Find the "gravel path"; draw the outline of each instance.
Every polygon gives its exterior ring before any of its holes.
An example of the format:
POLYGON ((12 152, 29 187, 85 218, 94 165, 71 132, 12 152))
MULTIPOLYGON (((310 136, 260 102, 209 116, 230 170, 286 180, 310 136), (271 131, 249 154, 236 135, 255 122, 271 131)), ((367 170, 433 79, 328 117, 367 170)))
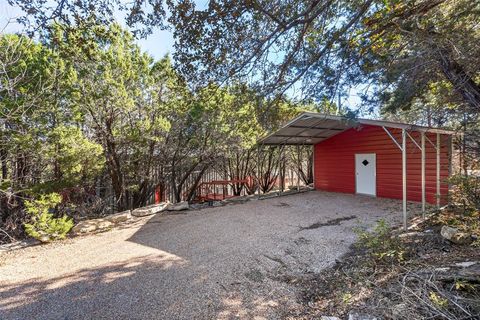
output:
POLYGON ((11 251, 0 256, 0 319, 242 319, 281 319, 284 311, 296 303, 296 287, 288 281, 289 276, 318 271, 330 265, 346 251, 356 238, 351 229, 357 226, 370 226, 381 217, 398 223, 401 217, 399 201, 341 194, 313 191, 307 193, 189 212, 182 214, 147 217, 128 227, 99 234, 71 239, 63 242, 11 251))

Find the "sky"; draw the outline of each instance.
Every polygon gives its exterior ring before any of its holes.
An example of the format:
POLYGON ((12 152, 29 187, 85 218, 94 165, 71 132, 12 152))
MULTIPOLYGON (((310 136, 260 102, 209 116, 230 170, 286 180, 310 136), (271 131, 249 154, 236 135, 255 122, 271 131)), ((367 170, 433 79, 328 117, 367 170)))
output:
MULTIPOLYGON (((160 59, 167 54, 173 54, 174 50, 174 41, 172 31, 154 29, 152 34, 146 38, 138 40, 137 42, 142 49, 146 51, 156 59, 160 59)), ((8 4, 6 0, 0 0, 0 33, 14 33, 22 31, 22 26, 15 22, 15 19, 23 14, 21 10, 13 7, 8 4)), ((352 88, 348 97, 342 99, 342 105, 347 106, 351 109, 356 109, 361 102, 358 96, 360 88, 352 88)), ((196 0, 197 7, 206 7, 208 0, 196 0)), ((120 13, 117 18, 120 23, 124 22, 120 13)))
MULTIPOLYGON (((169 31, 165 31, 156 29, 151 35, 144 39, 141 39, 137 41, 141 48, 146 51, 155 58, 158 59, 162 58, 166 54, 173 53, 174 49, 173 47, 174 43, 173 34, 169 31)), ((20 17, 23 13, 20 9, 10 6, 6 0, 0 0, 0 32, 7 33, 14 33, 22 31, 22 26, 15 22, 15 18, 20 17)), ((117 19, 121 22, 122 22, 122 19, 117 19)))

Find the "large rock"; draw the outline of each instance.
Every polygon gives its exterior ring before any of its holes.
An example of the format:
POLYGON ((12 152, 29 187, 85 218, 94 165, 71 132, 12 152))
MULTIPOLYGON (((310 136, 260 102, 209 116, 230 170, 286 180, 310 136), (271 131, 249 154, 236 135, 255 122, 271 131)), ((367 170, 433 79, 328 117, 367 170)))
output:
POLYGON ((156 204, 136 209, 131 212, 131 216, 141 217, 156 214, 163 211, 167 210, 170 204, 169 202, 162 202, 164 203, 156 204))
POLYGON ((321 316, 320 320, 340 320, 340 318, 333 316, 321 316))
POLYGON ((113 225, 113 223, 105 219, 96 219, 92 220, 88 220, 79 222, 79 223, 72 228, 71 232, 75 235, 83 234, 92 232, 97 231, 103 231, 107 229, 110 229, 113 225))
POLYGON ((71 229, 71 232, 76 235, 81 234, 92 232, 96 230, 97 228, 97 224, 93 221, 95 220, 85 220, 87 221, 82 221, 80 222, 71 229))
POLYGON ((442 237, 456 244, 469 244, 472 242, 472 238, 470 234, 468 233, 462 232, 455 228, 447 226, 442 226, 441 233, 442 237))
POLYGON ((167 210, 171 211, 175 211, 188 210, 189 208, 189 203, 186 201, 181 201, 183 202, 174 203, 170 203, 168 206, 167 210))
POLYGON ((128 221, 131 217, 131 210, 127 210, 122 212, 110 215, 106 217, 105 216, 105 220, 109 221, 115 224, 122 222, 128 221))
POLYGON ((97 221, 97 226, 96 230, 103 230, 112 228, 114 224, 110 221, 103 219, 96 219, 101 221, 97 221))
POLYGON ((214 207, 220 207, 225 205, 227 203, 223 201, 214 201, 212 205, 214 207))

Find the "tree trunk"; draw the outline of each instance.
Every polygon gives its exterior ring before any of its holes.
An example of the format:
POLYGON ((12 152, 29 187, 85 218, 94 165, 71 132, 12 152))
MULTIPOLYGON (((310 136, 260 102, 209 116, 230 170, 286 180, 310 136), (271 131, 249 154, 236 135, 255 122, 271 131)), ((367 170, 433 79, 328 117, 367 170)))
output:
MULTIPOLYGON (((197 167, 199 165, 201 161, 197 162, 196 162, 189 167, 183 174, 178 184, 174 186, 174 190, 175 202, 181 202, 182 199, 181 194, 182 189, 186 181, 190 175, 197 167)), ((173 166, 172 169, 172 176, 177 176, 175 175, 174 174, 175 169, 173 166)))
POLYGON ((125 193, 122 172, 120 162, 116 153, 116 148, 115 143, 107 138, 106 141, 106 154, 108 169, 115 195, 117 204, 117 210, 122 211, 128 209, 128 202, 126 198, 125 193))
POLYGON ((1 164, 2 180, 4 180, 8 179, 8 175, 7 158, 7 153, 6 151, 2 149, 1 152, 1 157, 0 155, 1 160, 1 164))
POLYGON ((190 188, 186 200, 190 202, 195 194, 195 192, 203 176, 203 175, 209 166, 210 165, 204 165, 200 172, 195 179, 193 184, 190 188))

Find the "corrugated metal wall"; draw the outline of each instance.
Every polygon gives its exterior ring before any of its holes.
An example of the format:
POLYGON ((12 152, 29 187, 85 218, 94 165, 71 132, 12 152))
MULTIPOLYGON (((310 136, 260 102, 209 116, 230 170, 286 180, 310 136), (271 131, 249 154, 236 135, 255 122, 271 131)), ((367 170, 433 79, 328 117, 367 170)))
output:
MULTIPOLYGON (((402 161, 401 152, 381 126, 364 126, 359 128, 350 129, 316 145, 314 152, 314 180, 316 189, 338 192, 355 193, 355 154, 362 153, 376 153, 376 175, 377 197, 402 199, 402 161)), ((412 201, 421 201, 421 152, 407 136, 407 200, 412 201)), ((436 149, 426 140, 426 201, 432 204, 436 204, 436 149)), ((449 135, 441 135, 441 188, 442 202, 445 203, 448 192, 448 184, 446 180, 449 175, 450 166, 449 159, 449 135)), ((401 145, 401 129, 388 129, 401 145)), ((412 132, 412 136, 420 145, 420 132, 412 132)), ((430 134, 426 136, 436 145, 436 134, 430 134)))

